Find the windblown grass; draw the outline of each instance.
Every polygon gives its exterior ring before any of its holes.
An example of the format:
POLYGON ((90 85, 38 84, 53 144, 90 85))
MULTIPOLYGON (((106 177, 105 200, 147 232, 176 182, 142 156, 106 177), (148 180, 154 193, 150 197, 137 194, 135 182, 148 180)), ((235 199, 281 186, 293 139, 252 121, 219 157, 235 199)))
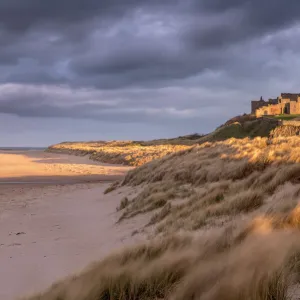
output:
POLYGON ((285 197, 285 202, 281 209, 293 209, 296 205, 296 200, 300 194, 300 138, 295 137, 269 140, 265 138, 247 139, 232 139, 222 142, 206 143, 150 163, 129 172, 122 185, 139 185, 147 183, 147 187, 128 204, 121 218, 127 218, 158 208, 154 203, 161 203, 161 207, 166 206, 163 212, 157 212, 152 218, 150 224, 157 223, 156 233, 168 233, 180 230, 195 230, 207 226, 223 226, 225 222, 230 222, 238 216, 252 216, 273 206, 279 207, 282 200, 273 196, 279 193, 285 197), (173 199, 186 199, 179 204, 173 204, 173 199))
POLYGON ((47 291, 26 300, 139 300, 155 300, 159 299, 182 300, 194 300, 198 299, 213 300, 221 299, 230 300, 283 300, 294 299, 290 289, 300 281, 300 137, 280 138, 231 139, 224 141, 204 143, 151 162, 129 172, 122 184, 135 186, 140 185, 142 191, 131 200, 124 199, 119 208, 122 213, 121 221, 149 211, 153 213, 147 226, 154 226, 156 237, 148 243, 120 251, 93 265, 82 273, 56 284, 47 291))
POLYGON ((287 299, 289 286, 294 283, 297 272, 298 255, 300 250, 300 233, 292 228, 298 226, 299 211, 295 211, 285 216, 276 216, 255 220, 246 226, 230 227, 224 230, 212 231, 200 236, 187 234, 172 236, 122 251, 108 257, 102 261, 91 266, 84 272, 56 284, 44 293, 26 299, 29 300, 97 300, 115 299, 126 300, 163 299, 186 300, 200 299, 215 300, 219 299, 232 300, 250 299, 257 300, 282 300, 287 299))
POLYGON ((269 136, 271 130, 275 128, 278 123, 266 122, 262 119, 257 119, 250 115, 245 115, 233 118, 209 134, 205 135, 194 134, 167 139, 161 139, 149 141, 116 141, 106 142, 102 141, 92 142, 66 142, 50 146, 46 151, 80 155, 89 155, 91 159, 105 163, 120 164, 135 166, 140 166, 154 160, 159 159, 167 155, 191 148, 192 146, 208 142, 220 141, 232 138, 236 138, 241 139, 247 137, 253 138, 258 136, 265 137, 269 136))
MULTIPOLYGON (((143 144, 142 142, 122 141, 114 141, 112 142, 67 142, 55 145, 49 147, 47 151, 79 155, 83 156, 88 154, 92 160, 100 161, 106 163, 117 164, 121 164, 133 166, 139 166, 155 159, 158 159, 169 154, 190 148, 181 141, 184 145, 178 144, 166 144, 163 142, 155 144, 143 144)), ((191 144, 193 144, 192 139, 185 142, 191 144)))

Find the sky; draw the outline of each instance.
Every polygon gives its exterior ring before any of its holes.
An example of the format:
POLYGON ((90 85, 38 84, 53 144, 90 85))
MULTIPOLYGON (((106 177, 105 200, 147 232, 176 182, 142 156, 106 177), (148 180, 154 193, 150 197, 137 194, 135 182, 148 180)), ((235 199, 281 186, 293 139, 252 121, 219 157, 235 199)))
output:
POLYGON ((146 139, 169 137, 195 133, 207 133, 234 116, 250 112, 250 101, 254 99, 276 97, 282 92, 300 93, 300 0, 84 0, 0 0, 0 146, 45 146, 63 141, 83 140, 146 139))

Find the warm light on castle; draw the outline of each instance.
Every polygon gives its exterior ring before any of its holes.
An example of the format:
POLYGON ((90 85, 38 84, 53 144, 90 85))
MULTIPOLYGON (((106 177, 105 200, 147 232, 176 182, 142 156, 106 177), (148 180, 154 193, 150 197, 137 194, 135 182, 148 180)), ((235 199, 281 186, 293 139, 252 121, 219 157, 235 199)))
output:
POLYGON ((260 100, 251 101, 251 113, 257 115, 255 116, 260 117, 264 115, 269 115, 292 114, 300 114, 300 94, 286 93, 280 93, 282 94, 278 97, 274 99, 270 99, 266 101, 261 98, 260 100))

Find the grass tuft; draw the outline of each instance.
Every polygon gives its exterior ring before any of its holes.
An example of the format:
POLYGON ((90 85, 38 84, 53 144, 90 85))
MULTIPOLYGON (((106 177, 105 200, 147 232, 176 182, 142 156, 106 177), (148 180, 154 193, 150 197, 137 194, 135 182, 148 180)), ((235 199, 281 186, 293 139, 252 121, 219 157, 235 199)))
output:
POLYGON ((120 182, 118 181, 117 181, 113 183, 104 191, 104 194, 107 194, 115 190, 119 186, 120 182))
POLYGON ((127 197, 124 197, 121 201, 121 202, 118 208, 117 207, 117 211, 123 210, 124 209, 129 205, 129 201, 127 197))

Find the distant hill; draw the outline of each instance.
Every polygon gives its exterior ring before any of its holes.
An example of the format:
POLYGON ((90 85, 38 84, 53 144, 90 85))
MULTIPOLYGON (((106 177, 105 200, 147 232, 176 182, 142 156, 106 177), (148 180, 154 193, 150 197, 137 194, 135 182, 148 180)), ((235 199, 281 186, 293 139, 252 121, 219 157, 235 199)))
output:
POLYGON ((273 119, 257 118, 253 115, 246 115, 237 116, 229 120, 214 131, 205 135, 197 134, 197 133, 174 138, 145 141, 100 141, 78 142, 65 142, 48 147, 47 151, 65 153, 79 155, 89 155, 91 159, 106 163, 132 165, 133 166, 139 166, 151 161, 176 152, 181 151, 206 142, 222 141, 231 138, 242 139, 247 137, 251 138, 260 137, 269 137, 271 133, 278 125, 278 119, 273 119))

